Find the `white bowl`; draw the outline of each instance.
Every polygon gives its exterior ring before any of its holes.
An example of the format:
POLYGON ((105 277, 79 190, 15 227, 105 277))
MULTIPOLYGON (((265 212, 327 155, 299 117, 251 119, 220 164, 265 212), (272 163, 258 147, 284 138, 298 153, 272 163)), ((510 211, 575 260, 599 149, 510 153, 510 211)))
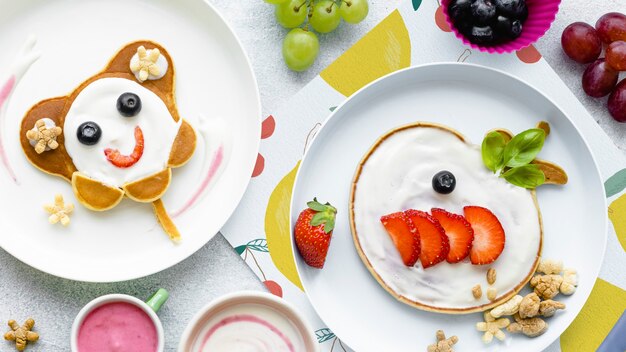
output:
POLYGON ((312 328, 297 311, 294 307, 283 299, 269 293, 252 291, 241 291, 222 296, 214 300, 205 306, 191 319, 183 333, 178 348, 178 352, 191 352, 194 345, 208 320, 226 309, 242 304, 259 304, 274 309, 290 321, 300 334, 304 343, 306 350, 296 352, 319 352, 319 347, 312 328))

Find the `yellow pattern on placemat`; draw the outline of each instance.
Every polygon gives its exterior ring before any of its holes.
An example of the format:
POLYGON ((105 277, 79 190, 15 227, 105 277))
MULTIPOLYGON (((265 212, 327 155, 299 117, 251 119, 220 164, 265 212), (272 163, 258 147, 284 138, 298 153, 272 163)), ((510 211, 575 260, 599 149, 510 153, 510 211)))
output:
POLYGON ((609 206, 608 211, 608 215, 613 225, 618 239, 625 252, 626 250, 626 194, 623 194, 617 199, 612 202, 609 206))
POLYGON ((403 19, 398 10, 395 10, 353 46, 325 69, 319 75, 332 87, 345 96, 349 96, 372 81, 387 74, 409 66, 411 61, 411 45, 408 31, 403 19))
POLYGON ((291 243, 291 232, 289 227, 290 221, 290 206, 292 191, 297 171, 300 165, 300 160, 295 167, 287 174, 283 178, 277 185, 270 195, 265 214, 265 227, 266 237, 270 255, 274 264, 283 275, 299 288, 304 291, 303 287, 296 268, 291 243))
POLYGON ((600 345, 626 308, 626 291, 608 282, 598 278, 590 295, 586 303, 576 318, 565 332, 561 335, 560 342, 562 352, 595 351, 600 345))

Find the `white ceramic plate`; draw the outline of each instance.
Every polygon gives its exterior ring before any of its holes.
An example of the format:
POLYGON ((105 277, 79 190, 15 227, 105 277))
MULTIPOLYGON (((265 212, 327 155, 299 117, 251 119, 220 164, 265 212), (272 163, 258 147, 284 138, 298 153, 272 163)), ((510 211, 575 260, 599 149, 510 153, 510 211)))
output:
POLYGON ((400 71, 374 82, 354 95, 335 111, 318 133, 302 161, 294 187, 291 218, 292 227, 305 203, 315 196, 336 206, 339 213, 324 270, 309 268, 295 252, 297 267, 306 292, 317 312, 332 331, 357 352, 422 350, 435 341, 435 330, 442 329, 449 335, 457 335, 460 340, 454 351, 540 351, 556 339, 574 319, 588 297, 599 271, 605 249, 607 222, 604 188, 592 154, 583 138, 572 123, 554 103, 524 82, 499 71, 469 64, 433 64, 400 71), (432 313, 417 310, 397 301, 380 286, 368 271, 357 254, 350 231, 348 217, 348 204, 351 182, 358 162, 380 135, 392 128, 419 120, 437 122, 458 130, 474 143, 480 143, 486 131, 500 126, 518 132, 533 127, 540 119, 551 123, 552 131, 541 153, 542 158, 557 162, 568 172, 569 182, 565 187, 544 186, 537 191, 545 228, 543 256, 562 259, 567 266, 578 269, 581 283, 573 296, 558 296, 567 306, 566 310, 549 319, 549 329, 543 336, 533 339, 520 335, 508 334, 505 342, 494 341, 488 347, 481 342, 481 333, 475 330, 475 323, 483 320, 480 313, 457 316, 432 313))
MULTIPOLYGON (((127 280, 151 274, 167 268, 183 260, 200 248, 217 233, 235 209, 249 182, 256 159, 260 137, 260 102, 255 78, 248 60, 236 36, 212 6, 204 0, 125 0, 97 1, 45 0, 11 1, 0 1, 0 48, 0 76, 7 74, 2 68, 7 68, 30 33, 39 39, 35 48, 43 54, 21 80, 9 102, 3 133, 8 157, 20 183, 13 183, 4 169, 0 169, 0 224, 0 246, 23 262, 53 275, 81 281, 107 282, 127 280), (136 203, 126 199, 114 209, 103 213, 92 212, 77 204, 69 184, 62 179, 44 174, 28 163, 18 142, 18 127, 25 112, 34 104, 43 99, 67 94, 87 78, 99 72, 123 44, 140 39, 150 39, 163 45, 169 52, 176 68, 176 93, 179 113, 197 128, 200 116, 208 117, 210 125, 221 128, 217 134, 226 144, 225 162, 219 176, 196 206, 174 219, 183 237, 181 245, 174 245, 157 224, 150 205, 136 203), (52 201, 56 192, 77 205, 69 227, 49 225, 42 205, 52 201)), ((212 155, 209 147, 216 139, 206 144, 199 138, 198 148, 189 164, 175 170, 172 183, 164 198, 165 205, 171 213, 181 207, 203 179, 203 161, 212 155)))

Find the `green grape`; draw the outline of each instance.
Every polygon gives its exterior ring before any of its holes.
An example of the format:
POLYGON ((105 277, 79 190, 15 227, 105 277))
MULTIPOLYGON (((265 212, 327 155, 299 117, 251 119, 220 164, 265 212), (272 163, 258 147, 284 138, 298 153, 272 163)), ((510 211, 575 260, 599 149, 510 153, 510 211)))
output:
POLYGON ((295 71, 303 71, 309 68, 314 62, 319 52, 319 41, 317 37, 313 32, 300 28, 295 28, 290 31, 284 39, 282 51, 285 62, 289 68, 295 71))
POLYGON ((324 0, 315 4, 309 22, 313 28, 318 32, 323 33, 328 33, 333 31, 339 26, 341 19, 338 11, 338 7, 334 1, 328 0, 324 0))
POLYGON ((283 3, 275 6, 275 13, 276 19, 280 25, 286 28, 294 28, 300 26, 305 20, 307 16, 307 8, 305 0, 287 0, 283 3))
POLYGON ((263 0, 266 2, 272 4, 281 4, 285 2, 287 0, 263 0))
POLYGON ((339 13, 343 19, 347 22, 352 24, 356 24, 362 21, 367 15, 369 10, 368 1, 366 0, 343 0, 339 9, 339 13))

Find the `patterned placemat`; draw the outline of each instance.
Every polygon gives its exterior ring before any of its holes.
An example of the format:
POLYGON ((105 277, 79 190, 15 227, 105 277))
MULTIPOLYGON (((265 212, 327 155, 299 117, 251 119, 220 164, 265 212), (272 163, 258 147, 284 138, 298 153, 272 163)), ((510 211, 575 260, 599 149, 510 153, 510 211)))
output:
POLYGON ((222 230, 224 235, 272 293, 281 296, 299 308, 310 320, 315 329, 322 351, 350 351, 318 317, 308 301, 297 273, 291 249, 289 222, 290 198, 297 169, 308 143, 331 112, 349 96, 368 83, 384 75, 406 67, 433 62, 467 62, 500 69, 521 78, 543 92, 560 106, 584 135, 596 157, 605 183, 609 206, 608 215, 613 226, 609 228, 607 249, 603 266, 590 297, 580 314, 559 340, 545 351, 595 351, 614 327, 626 334, 626 324, 615 324, 626 309, 626 230, 626 157, 618 149, 533 46, 509 55, 488 55, 465 47, 450 31, 446 23, 438 0, 411 0, 402 4, 279 109, 266 118, 263 123, 261 149, 249 188, 237 211, 222 230))

